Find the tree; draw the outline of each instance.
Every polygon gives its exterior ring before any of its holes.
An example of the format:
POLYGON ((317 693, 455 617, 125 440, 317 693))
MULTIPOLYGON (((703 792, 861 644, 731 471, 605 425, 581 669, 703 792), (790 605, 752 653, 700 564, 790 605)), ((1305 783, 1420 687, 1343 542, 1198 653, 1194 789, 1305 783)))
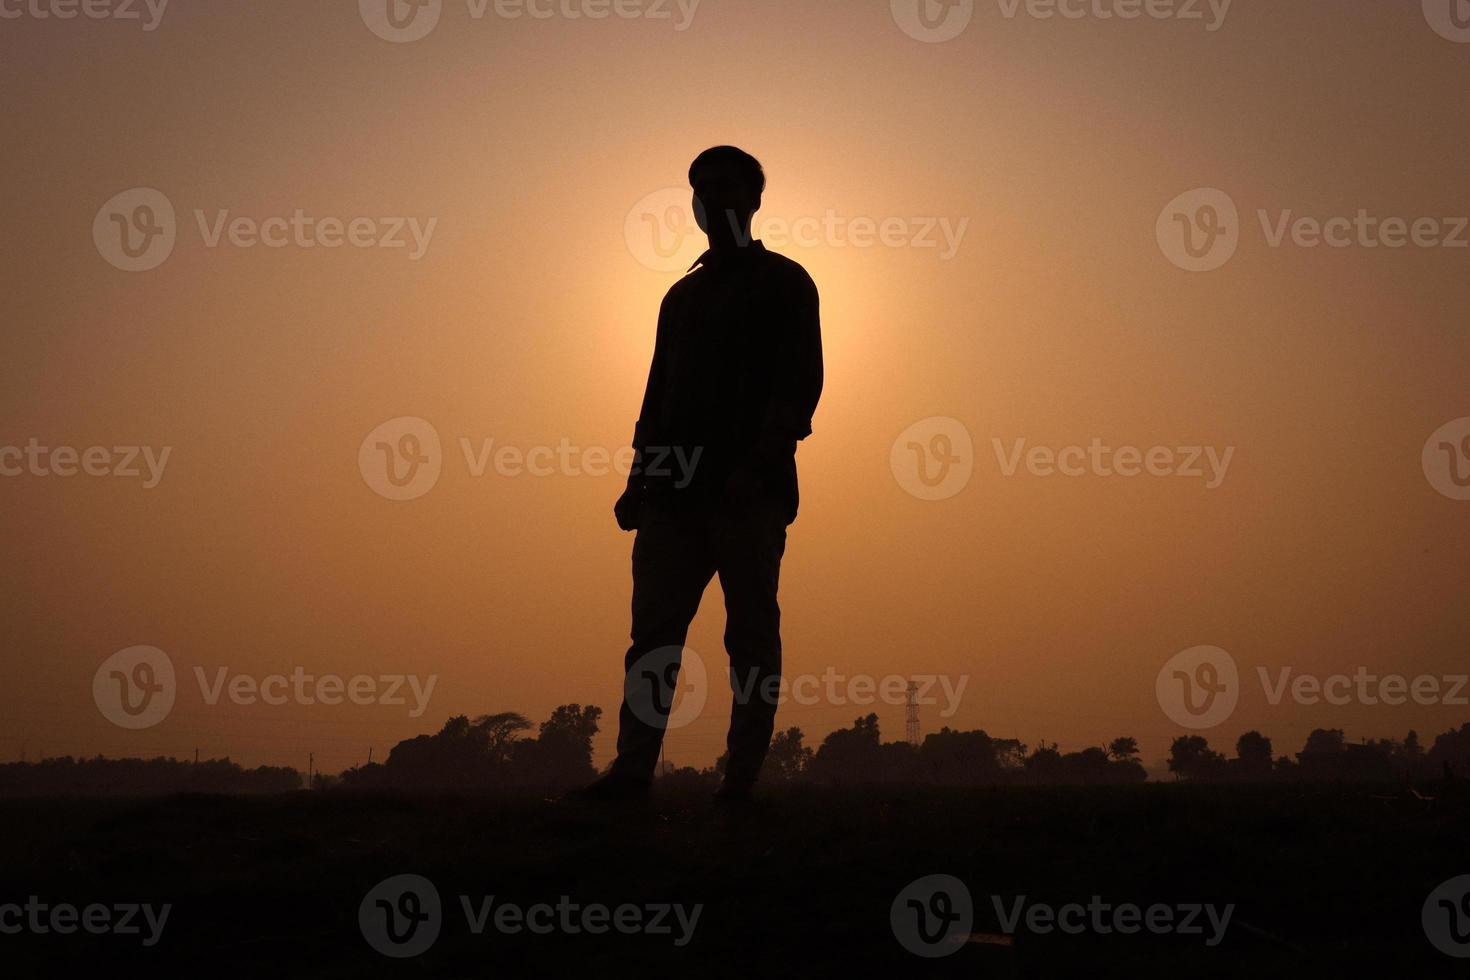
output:
POLYGON ((1301 754, 1316 755, 1333 755, 1343 751, 1345 743, 1345 738, 1343 730, 1337 729, 1314 729, 1309 735, 1301 754))
POLYGON ((1419 737, 1416 730, 1410 730, 1403 741, 1403 752, 1406 758, 1411 761, 1417 761, 1424 759, 1424 751, 1420 743, 1419 737))
POLYGON ((1428 753, 1428 758, 1435 768, 1441 769, 1447 773, 1464 772, 1464 768, 1470 761, 1470 723, 1466 723, 1458 730, 1451 730, 1436 737, 1432 747, 1428 753))
POLYGON ((800 728, 792 727, 783 732, 778 732, 773 736, 763 771, 765 779, 774 783, 789 783, 803 778, 811 764, 814 754, 813 750, 803 745, 803 734, 800 728))
POLYGON ((523 785, 551 788, 569 786, 588 781, 596 775, 592 762, 592 738, 598 733, 601 708, 591 705, 584 707, 576 703, 556 707, 549 719, 539 726, 537 739, 518 739, 512 754, 512 782, 523 785))
POLYGON ((1344 751, 1345 743, 1344 732, 1339 729, 1314 729, 1309 735, 1303 748, 1297 757, 1303 777, 1309 779, 1340 779, 1347 775, 1347 762, 1344 751))
POLYGON ((1271 740, 1260 733, 1254 730, 1241 735, 1236 744, 1236 771, 1242 778, 1256 780, 1269 778, 1273 768, 1273 748, 1271 740))
POLYGON ((1109 755, 1114 759, 1121 762, 1126 760, 1135 759, 1139 753, 1139 749, 1136 739, 1132 737, 1121 737, 1113 740, 1109 745, 1107 750, 1109 755))
POLYGON ((961 785, 997 781, 1002 774, 1002 765, 997 752, 997 743, 983 730, 961 731, 943 727, 940 731, 927 736, 919 748, 917 759, 920 771, 925 779, 944 785, 961 785))
POLYGON ((831 782, 872 782, 880 767, 880 735, 877 715, 871 713, 865 717, 857 718, 850 729, 840 729, 829 734, 814 755, 811 768, 814 777, 831 782))
POLYGON ((513 711, 495 714, 478 716, 471 724, 471 729, 478 738, 483 738, 486 752, 493 761, 499 763, 508 762, 514 741, 517 735, 531 727, 531 722, 522 715, 513 711))
POLYGON ((1044 741, 1038 742, 1038 747, 1025 759, 1024 770, 1028 778, 1038 782, 1059 782, 1062 769, 1062 758, 1055 743, 1049 746, 1044 741))
POLYGON ((1168 765, 1169 770, 1184 780, 1205 781, 1221 778, 1226 771, 1226 761, 1222 755, 1210 749, 1204 736, 1193 735, 1177 737, 1172 743, 1168 765))

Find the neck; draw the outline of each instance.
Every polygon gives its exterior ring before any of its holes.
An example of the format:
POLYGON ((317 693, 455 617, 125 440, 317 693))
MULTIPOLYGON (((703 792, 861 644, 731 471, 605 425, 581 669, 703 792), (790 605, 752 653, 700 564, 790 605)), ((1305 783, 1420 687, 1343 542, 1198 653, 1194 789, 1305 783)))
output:
POLYGON ((708 233, 709 249, 717 254, 726 254, 750 245, 752 240, 749 217, 743 223, 730 211, 725 222, 712 225, 708 233))

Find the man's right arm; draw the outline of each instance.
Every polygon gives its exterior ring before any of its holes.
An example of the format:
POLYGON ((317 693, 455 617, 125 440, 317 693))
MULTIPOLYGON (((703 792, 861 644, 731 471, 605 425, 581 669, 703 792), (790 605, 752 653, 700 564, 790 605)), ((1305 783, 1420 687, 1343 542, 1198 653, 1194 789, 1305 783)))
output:
POLYGON ((642 474, 642 464, 654 434, 653 430, 664 399, 666 383, 663 369, 669 299, 666 295, 659 312, 653 356, 638 419, 636 423, 632 443, 634 458, 625 490, 615 505, 614 511, 619 527, 625 531, 637 529, 637 515, 645 494, 645 486, 642 474))

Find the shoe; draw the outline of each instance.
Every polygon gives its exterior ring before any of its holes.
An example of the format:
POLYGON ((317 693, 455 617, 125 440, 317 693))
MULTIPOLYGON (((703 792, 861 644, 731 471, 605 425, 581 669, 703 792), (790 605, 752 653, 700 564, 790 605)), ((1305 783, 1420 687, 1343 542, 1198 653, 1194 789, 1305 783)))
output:
POLYGON ((575 802, 606 803, 643 803, 650 798, 651 781, 643 780, 614 771, 610 772, 588 785, 565 795, 564 799, 575 802))

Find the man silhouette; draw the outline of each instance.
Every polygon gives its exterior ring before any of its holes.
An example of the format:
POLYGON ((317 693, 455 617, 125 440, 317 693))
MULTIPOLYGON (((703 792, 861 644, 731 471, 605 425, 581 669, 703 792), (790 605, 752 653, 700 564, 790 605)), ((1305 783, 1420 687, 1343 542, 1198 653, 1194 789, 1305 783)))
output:
POLYGON ((689 169, 696 219, 710 247, 669 291, 661 304, 653 359, 633 440, 635 466, 613 512, 622 530, 637 530, 633 551, 632 641, 625 658, 625 696, 620 710, 616 760, 607 775, 578 794, 591 799, 646 798, 660 752, 682 645, 708 582, 717 574, 725 597, 727 624, 724 637, 735 695, 727 741, 728 761, 718 799, 733 803, 748 800, 772 738, 781 665, 780 612, 776 594, 787 529, 797 513, 796 443, 807 436, 823 384, 818 292, 800 264, 768 251, 749 232, 765 186, 764 170, 754 157, 729 145, 701 152, 689 169))

